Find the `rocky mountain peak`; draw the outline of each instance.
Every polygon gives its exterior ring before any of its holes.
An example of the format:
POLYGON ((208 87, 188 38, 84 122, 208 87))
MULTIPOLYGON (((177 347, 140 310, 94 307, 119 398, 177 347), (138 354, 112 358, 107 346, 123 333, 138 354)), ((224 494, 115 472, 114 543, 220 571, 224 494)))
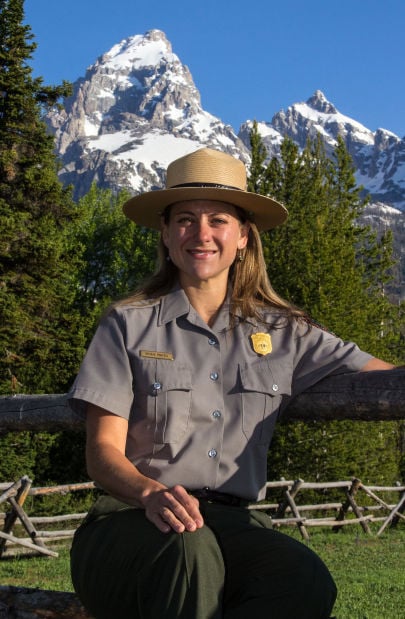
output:
POLYGON ((127 38, 115 45, 107 52, 100 57, 99 62, 106 67, 110 66, 114 69, 120 69, 126 65, 135 67, 148 66, 153 66, 157 64, 159 57, 164 58, 171 56, 171 60, 179 60, 177 56, 173 54, 171 44, 168 40, 163 32, 159 30, 151 30, 142 35, 135 35, 127 38))
POLYGON ((105 54, 95 63, 91 80, 96 88, 100 89, 98 94, 104 113, 107 104, 109 112, 121 110, 127 114, 134 114, 162 128, 170 129, 172 125, 171 108, 176 107, 176 103, 187 101, 187 105, 182 105, 183 117, 201 111, 200 95, 194 84, 189 70, 180 61, 177 55, 172 52, 172 48, 164 33, 158 30, 150 30, 144 35, 136 35, 122 41, 105 54))
POLYGON ((194 84, 190 73, 173 52, 164 34, 158 30, 152 30, 143 35, 137 35, 126 39, 115 45, 98 59, 87 71, 85 77, 80 79, 75 83, 73 96, 66 100, 64 113, 58 116, 52 113, 48 118, 56 132, 57 139, 63 137, 58 149, 64 154, 69 146, 69 135, 74 142, 79 138, 90 138, 111 133, 115 130, 134 125, 143 125, 150 123, 162 129, 172 130, 173 118, 186 117, 201 110, 200 95, 194 84), (176 115, 175 107, 182 109, 176 115))
POLYGON ((336 114, 337 110, 333 104, 327 100, 327 99, 321 90, 316 90, 314 94, 306 101, 307 105, 317 111, 327 114, 336 114))
MULTIPOLYGON (((270 157, 279 155, 280 142, 288 135, 300 148, 305 148, 308 138, 314 139, 321 134, 327 154, 331 155, 336 146, 338 136, 343 138, 356 170, 356 177, 358 184, 363 185, 373 200, 403 210, 405 209, 405 139, 401 139, 393 133, 384 129, 379 129, 374 132, 355 120, 341 113, 325 96, 321 91, 317 90, 306 102, 295 103, 287 108, 276 113, 270 122, 259 122, 259 130, 270 157)), ((251 122, 242 126, 239 135, 247 146, 251 122)))
POLYGON ((63 111, 51 110, 46 119, 56 139, 56 148, 64 164, 60 174, 62 181, 74 184, 76 198, 87 192, 92 182, 116 190, 124 187, 136 192, 163 185, 163 171, 172 159, 203 146, 209 146, 232 153, 248 161, 248 151, 229 126, 202 109, 199 92, 187 67, 182 64, 164 33, 159 30, 151 30, 142 35, 136 35, 123 40, 97 59, 84 76, 75 82, 73 95, 66 100, 63 111))

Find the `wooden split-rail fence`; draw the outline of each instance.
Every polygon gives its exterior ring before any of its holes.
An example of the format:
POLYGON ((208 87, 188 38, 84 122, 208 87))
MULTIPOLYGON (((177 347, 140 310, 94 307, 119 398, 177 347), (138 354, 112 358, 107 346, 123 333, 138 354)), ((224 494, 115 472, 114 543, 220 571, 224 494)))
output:
MULTIPOLYGON (((284 480, 267 482, 267 499, 259 504, 250 506, 256 509, 265 510, 272 515, 273 526, 297 526, 304 540, 309 540, 308 528, 315 526, 331 527, 336 531, 346 525, 359 524, 365 533, 371 534, 370 523, 375 522, 381 523, 376 535, 381 534, 387 527, 405 521, 404 511, 405 503, 405 486, 397 485, 390 487, 365 486, 358 478, 347 481, 313 483, 300 480, 284 480), (330 490, 343 492, 342 501, 309 505, 299 502, 299 496, 305 497, 305 490, 324 492, 330 490), (271 494, 282 491, 282 498, 277 502, 271 502, 271 494), (385 498, 386 493, 391 497, 397 493, 398 499, 392 502, 385 498), (324 514, 315 518, 307 516, 311 513, 324 514), (366 507, 362 501, 366 496, 369 500, 366 507)), ((29 516, 24 509, 25 498, 52 494, 94 490, 93 482, 38 488, 32 487, 28 477, 24 477, 11 484, 0 484, 0 511, 2 504, 9 503, 9 512, 0 515, 0 526, 2 521, 3 529, 0 533, 0 556, 5 556, 16 548, 49 556, 57 556, 57 552, 50 547, 56 542, 65 541, 73 535, 77 525, 86 514, 69 514, 65 516, 45 517, 29 516), (30 537, 22 539, 12 532, 18 520, 30 537), (50 524, 59 526, 69 522, 69 528, 46 531, 42 527, 50 524)), ((11 619, 38 619, 43 618, 92 619, 73 593, 0 585, 0 617, 11 619)))
MULTIPOLYGON (((371 532, 370 525, 373 521, 381 523, 376 535, 381 535, 386 528, 404 520, 405 487, 399 484, 391 487, 366 486, 359 479, 324 483, 310 483, 303 480, 267 482, 268 499, 253 507, 268 511, 272 516, 274 526, 297 526, 304 539, 308 539, 308 529, 312 526, 331 526, 335 530, 347 525, 358 524, 367 533, 371 532), (323 490, 328 489, 340 489, 344 494, 341 501, 308 505, 300 503, 299 498, 304 496, 304 490, 323 490), (275 490, 282 491, 282 499, 272 503, 270 493, 275 490), (387 492, 390 497, 398 493, 398 501, 386 497, 387 492), (361 499, 367 495, 367 503, 361 499)), ((284 420, 348 420, 373 421, 405 419, 405 369, 401 367, 396 370, 346 374, 325 379, 293 400, 285 411, 284 420)), ((0 556, 12 545, 52 557, 57 552, 49 547, 53 542, 70 537, 85 514, 69 514, 65 516, 43 518, 30 516, 24 506, 27 497, 58 492, 73 492, 77 490, 93 490, 93 483, 35 489, 27 476, 16 481, 0 484, 0 510, 5 507, 0 535, 0 556), (28 538, 15 535, 17 524, 25 531, 28 538), (53 527, 61 522, 69 524, 69 528, 57 530, 53 527), (40 527, 52 524, 52 530, 48 531, 40 527)), ((68 409, 65 394, 50 395, 17 395, 0 397, 0 434, 25 430, 53 432, 64 430, 83 430, 83 422, 68 409)), ((74 594, 17 587, 0 586, 0 617, 18 619, 53 618, 60 617, 86 619, 90 617, 80 604, 74 594)))
MULTIPOLYGON (((371 523, 380 523, 376 535, 380 535, 389 527, 405 521, 405 485, 383 486, 368 486, 356 478, 349 481, 319 482, 306 482, 302 479, 273 481, 267 482, 267 498, 262 502, 250 505, 250 509, 266 511, 272 518, 273 527, 293 526, 298 528, 303 538, 309 540, 308 529, 312 527, 328 527, 336 531, 347 525, 359 525, 365 533, 372 534, 371 523), (323 498, 328 491, 337 491, 342 495, 341 500, 311 504, 301 503, 299 497, 305 498, 305 490, 319 492, 323 498), (280 496, 281 500, 271 502, 273 492, 280 496), (397 500, 391 501, 394 495, 398 495, 397 500), (391 499, 386 498, 387 493, 391 499)), ((0 483, 0 510, 6 506, 6 511, 0 513, 0 557, 15 553, 16 549, 55 557, 59 554, 52 548, 56 542, 66 541, 73 537, 77 527, 87 513, 75 513, 53 516, 31 516, 24 505, 26 498, 56 494, 66 494, 79 491, 92 491, 96 488, 93 482, 87 482, 49 487, 32 487, 32 483, 27 475, 14 483, 0 483), (17 536, 14 528, 22 529, 25 536, 17 536), (46 529, 47 524, 52 529, 46 529)))

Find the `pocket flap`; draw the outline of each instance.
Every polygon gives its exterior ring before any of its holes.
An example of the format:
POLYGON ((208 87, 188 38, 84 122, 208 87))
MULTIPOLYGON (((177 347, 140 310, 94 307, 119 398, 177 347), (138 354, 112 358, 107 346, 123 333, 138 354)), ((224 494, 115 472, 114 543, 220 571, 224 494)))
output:
POLYGON ((290 365, 285 363, 281 363, 277 361, 261 360, 251 364, 247 364, 244 366, 240 366, 240 378, 242 387, 244 391, 263 393, 273 396, 280 395, 291 395, 291 386, 292 370, 290 365))
POLYGON ((189 367, 179 364, 168 363, 166 366, 156 368, 156 379, 151 387, 156 389, 156 385, 159 384, 159 391, 166 392, 173 390, 177 390, 188 391, 192 390, 192 374, 189 367))

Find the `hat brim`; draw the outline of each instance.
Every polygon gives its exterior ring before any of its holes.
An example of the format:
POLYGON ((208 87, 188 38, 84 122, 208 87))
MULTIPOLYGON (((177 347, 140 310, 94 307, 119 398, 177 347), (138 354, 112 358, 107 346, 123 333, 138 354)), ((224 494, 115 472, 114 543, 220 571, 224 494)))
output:
POLYGON ((166 207, 176 202, 190 200, 212 200, 225 202, 244 209, 247 214, 248 219, 254 222, 260 231, 265 231, 281 225, 288 218, 288 211, 282 204, 269 197, 254 193, 239 190, 214 187, 179 187, 148 192, 134 197, 127 201, 122 207, 125 215, 139 225, 154 229, 161 229, 161 215, 166 207))

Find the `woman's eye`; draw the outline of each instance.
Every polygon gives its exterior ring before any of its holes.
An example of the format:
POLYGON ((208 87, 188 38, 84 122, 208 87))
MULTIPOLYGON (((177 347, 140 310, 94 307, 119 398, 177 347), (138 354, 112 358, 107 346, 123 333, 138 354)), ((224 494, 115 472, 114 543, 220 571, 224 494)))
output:
MULTIPOLYGON (((194 217, 190 215, 179 215, 176 219, 176 224, 183 226, 189 226, 195 223, 196 221, 194 217)), ((223 225, 228 223, 228 218, 221 216, 214 216, 209 218, 209 225, 214 226, 223 225)))
POLYGON ((177 219, 177 223, 182 224, 187 224, 192 222, 192 218, 188 216, 182 216, 177 219))

